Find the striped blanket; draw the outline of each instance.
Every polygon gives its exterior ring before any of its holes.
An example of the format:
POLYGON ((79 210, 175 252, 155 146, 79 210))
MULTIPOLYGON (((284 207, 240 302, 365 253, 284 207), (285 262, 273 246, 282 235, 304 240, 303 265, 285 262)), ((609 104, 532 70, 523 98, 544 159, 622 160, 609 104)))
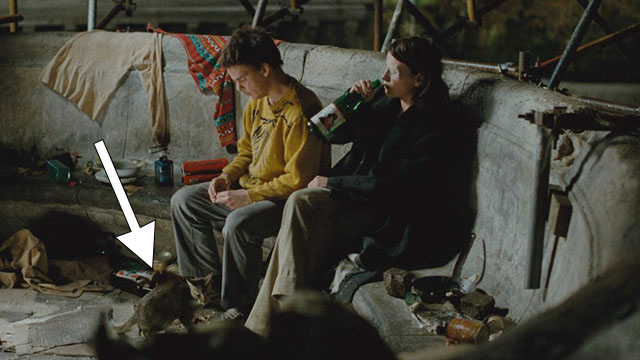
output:
POLYGON ((221 146, 225 147, 236 142, 234 85, 229 75, 218 63, 219 55, 227 41, 227 37, 215 35, 203 35, 168 33, 147 25, 149 30, 176 37, 182 44, 187 54, 188 62, 188 70, 202 93, 208 93, 212 91, 218 97, 213 116, 221 146))

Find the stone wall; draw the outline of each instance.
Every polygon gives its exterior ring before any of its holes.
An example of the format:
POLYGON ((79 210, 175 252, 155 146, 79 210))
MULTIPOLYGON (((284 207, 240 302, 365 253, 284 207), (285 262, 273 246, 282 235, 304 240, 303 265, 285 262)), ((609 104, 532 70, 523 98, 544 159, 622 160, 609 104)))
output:
MULTIPOLYGON (((496 297, 498 306, 509 308, 511 316, 517 320, 527 318, 564 300, 576 289, 598 276, 618 255, 640 241, 640 223, 636 220, 640 209, 640 141, 637 137, 597 132, 563 135, 560 142, 572 142, 573 152, 553 153, 551 181, 565 188, 570 187, 569 198, 574 208, 567 239, 560 239, 546 301, 542 299, 542 290, 524 290, 524 278, 528 247, 527 242, 533 189, 536 127, 517 117, 531 110, 549 110, 556 106, 565 106, 571 111, 585 106, 572 98, 495 74, 483 73, 449 63, 445 68, 444 77, 458 106, 472 112, 478 120, 477 153, 471 202, 477 211, 474 228, 477 238, 463 272, 464 277, 481 272, 483 260, 481 242, 486 242, 486 273, 480 287, 496 297)), ((137 74, 129 73, 111 100, 99 125, 69 102, 38 82, 37 75, 72 33, 41 33, 30 35, 0 35, 0 148, 28 150, 35 146, 43 156, 57 148, 81 152, 82 162, 95 156, 93 143, 103 138, 113 157, 137 157, 150 163, 157 157, 146 152, 152 143, 146 97, 137 74)), ((233 158, 219 145, 212 119, 215 97, 200 94, 187 71, 185 53, 177 39, 164 36, 163 47, 165 63, 164 75, 171 137, 171 157, 178 165, 181 161, 219 157, 233 158)), ((339 95, 358 78, 378 78, 385 67, 383 55, 371 52, 301 44, 284 43, 279 46, 284 58, 286 71, 316 92, 325 104, 339 95)), ((4 202, 0 198, 0 214, 5 222, 20 212, 15 202, 4 202)), ((547 233, 545 241, 542 276, 546 277, 554 238, 547 233)), ((126 230, 126 223, 115 213, 99 217, 118 224, 126 230)), ((451 265, 423 273, 451 274, 451 265)), ((238 117, 246 100, 242 95, 237 103, 238 117)), ((334 161, 344 152, 345 148, 334 148, 334 161)))

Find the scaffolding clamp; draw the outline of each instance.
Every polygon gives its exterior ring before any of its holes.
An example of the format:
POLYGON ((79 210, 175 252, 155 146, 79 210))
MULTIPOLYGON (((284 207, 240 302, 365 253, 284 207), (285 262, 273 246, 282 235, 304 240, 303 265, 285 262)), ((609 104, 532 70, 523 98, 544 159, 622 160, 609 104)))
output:
POLYGON ((591 109, 580 109, 574 112, 568 112, 566 107, 558 106, 549 111, 539 111, 533 110, 526 113, 518 115, 518 117, 538 126, 557 131, 563 130, 582 131, 590 130, 599 131, 613 131, 636 134, 640 133, 640 115, 636 114, 619 114, 607 113, 591 109))

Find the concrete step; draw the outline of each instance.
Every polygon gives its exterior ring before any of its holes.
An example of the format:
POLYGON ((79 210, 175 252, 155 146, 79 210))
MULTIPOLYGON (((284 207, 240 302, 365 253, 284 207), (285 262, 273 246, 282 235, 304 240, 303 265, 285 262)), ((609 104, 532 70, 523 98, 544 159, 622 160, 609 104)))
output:
POLYGON ((353 307, 356 312, 371 323, 378 331, 381 337, 394 353, 411 352, 433 347, 441 347, 445 345, 445 336, 429 335, 426 330, 419 327, 417 322, 411 315, 409 308, 403 299, 395 298, 387 294, 382 281, 362 285, 355 293, 352 302, 353 307))

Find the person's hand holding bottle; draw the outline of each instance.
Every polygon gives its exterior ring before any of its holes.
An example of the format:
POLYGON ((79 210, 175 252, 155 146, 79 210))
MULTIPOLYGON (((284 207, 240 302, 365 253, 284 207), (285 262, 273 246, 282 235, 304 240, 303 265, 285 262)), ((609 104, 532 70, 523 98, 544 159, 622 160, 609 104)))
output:
POLYGON ((360 79, 355 83, 349 91, 357 93, 361 95, 366 102, 371 101, 374 96, 374 89, 372 85, 372 81, 365 79, 360 79))

